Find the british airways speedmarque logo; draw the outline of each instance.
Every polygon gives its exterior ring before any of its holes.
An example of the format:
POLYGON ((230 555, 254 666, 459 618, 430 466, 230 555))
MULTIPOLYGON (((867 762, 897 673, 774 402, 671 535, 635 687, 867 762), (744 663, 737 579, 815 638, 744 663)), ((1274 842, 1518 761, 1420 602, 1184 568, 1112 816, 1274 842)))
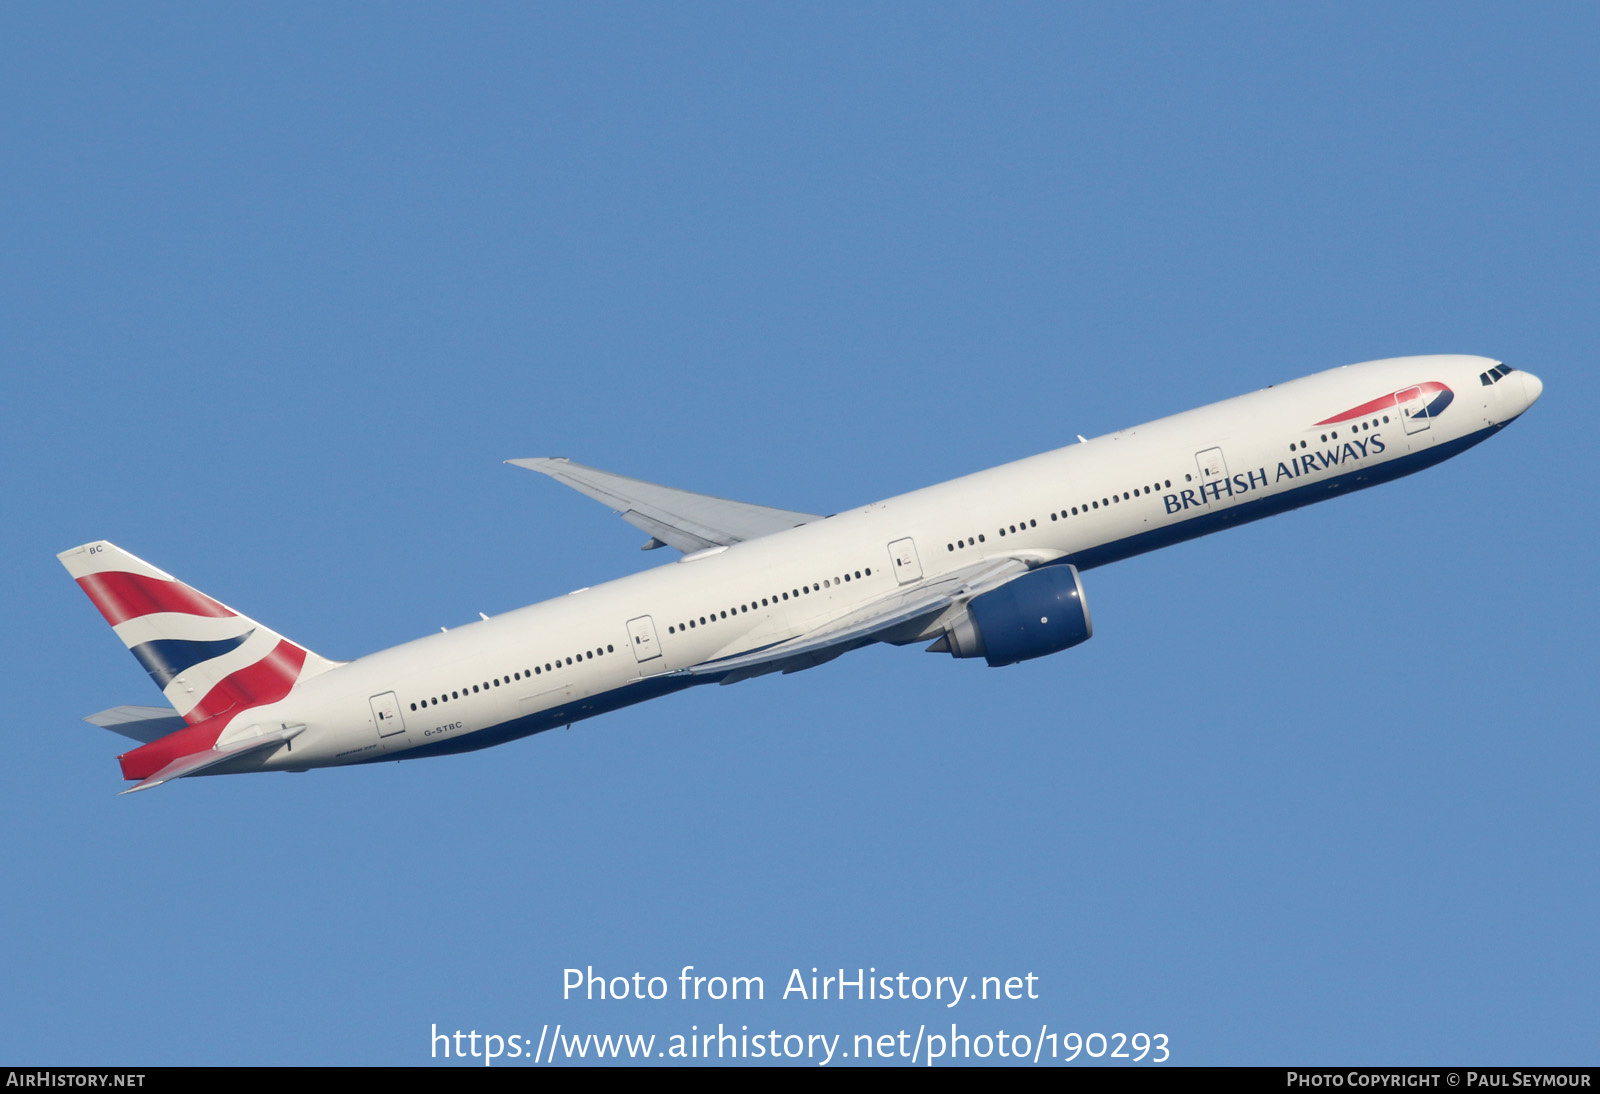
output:
POLYGON ((1438 382, 1428 382, 1383 396, 1316 423, 1317 426, 1334 425, 1391 408, 1404 406, 1405 417, 1430 419, 1440 415, 1454 399, 1454 393, 1445 385, 1438 382))
MULTIPOLYGON (((1303 451, 1277 464, 1274 475, 1266 467, 1213 479, 1197 487, 1163 495, 1165 511, 1172 515, 1192 508, 1201 508, 1259 490, 1286 480, 1295 480, 1336 468, 1346 468, 1383 454, 1388 447, 1379 428, 1365 435, 1353 426, 1348 437, 1341 442, 1337 430, 1320 438, 1325 447, 1312 451, 1303 451)), ((1425 428, 1453 402, 1454 394, 1444 383, 1428 382, 1385 395, 1316 423, 1314 427, 1337 425, 1393 409, 1409 433, 1425 428)), ((1306 449, 1310 442, 1300 442, 1298 449, 1306 449)))

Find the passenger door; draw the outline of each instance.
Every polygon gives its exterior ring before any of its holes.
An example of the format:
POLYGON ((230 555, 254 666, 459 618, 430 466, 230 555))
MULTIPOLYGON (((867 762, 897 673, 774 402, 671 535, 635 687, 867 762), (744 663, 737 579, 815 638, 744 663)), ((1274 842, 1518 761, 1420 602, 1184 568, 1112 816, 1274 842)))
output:
POLYGON ((921 580, 922 572, 918 555, 913 540, 907 537, 889 543, 889 552, 897 582, 902 585, 921 580))
POLYGON ((637 662, 646 662, 662 655, 652 617, 647 615, 628 620, 627 627, 631 646, 637 662))
POLYGON ((1215 504, 1219 507, 1232 498, 1227 488, 1228 473, 1223 453, 1220 447, 1214 447, 1196 453, 1196 461, 1199 477, 1201 499, 1209 505, 1215 504))

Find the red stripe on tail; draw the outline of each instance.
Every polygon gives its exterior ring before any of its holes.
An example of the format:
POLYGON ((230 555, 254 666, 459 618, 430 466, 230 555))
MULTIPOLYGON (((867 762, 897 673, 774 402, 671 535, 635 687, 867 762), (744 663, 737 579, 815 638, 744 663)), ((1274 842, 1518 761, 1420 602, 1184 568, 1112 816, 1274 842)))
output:
POLYGON ((115 626, 127 620, 159 612, 172 612, 211 617, 231 617, 235 613, 208 597, 177 581, 153 578, 127 572, 112 571, 87 575, 76 580, 111 626, 115 626))
POLYGON ((184 717, 191 726, 229 711, 263 705, 278 701, 289 693, 299 676, 308 652, 286 640, 280 640, 272 652, 260 660, 231 674, 216 684, 184 717))
POLYGON ((283 639, 267 657, 230 675, 216 685, 185 718, 189 726, 121 755, 119 759, 125 780, 138 781, 151 777, 173 761, 213 747, 229 724, 248 709, 281 700, 292 689, 307 656, 306 651, 283 639))

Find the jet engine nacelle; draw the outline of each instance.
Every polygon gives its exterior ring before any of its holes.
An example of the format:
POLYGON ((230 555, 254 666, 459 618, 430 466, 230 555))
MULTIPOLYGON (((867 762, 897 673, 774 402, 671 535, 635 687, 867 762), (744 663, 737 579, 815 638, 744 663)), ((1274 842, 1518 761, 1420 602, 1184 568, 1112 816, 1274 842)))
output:
POLYGON ((959 658, 984 657, 992 668, 1054 653, 1082 643, 1092 636, 1092 625, 1078 572, 1074 566, 1057 564, 1034 570, 971 600, 961 614, 929 651, 948 652, 959 658))

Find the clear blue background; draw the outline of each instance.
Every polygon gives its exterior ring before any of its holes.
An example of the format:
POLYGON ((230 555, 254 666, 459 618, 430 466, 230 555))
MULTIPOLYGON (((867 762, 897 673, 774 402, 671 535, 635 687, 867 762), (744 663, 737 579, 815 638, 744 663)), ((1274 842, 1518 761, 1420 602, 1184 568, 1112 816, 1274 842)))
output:
POLYGON ((686 1032, 690 1024, 873 1035, 958 1020, 965 1031, 1164 1031, 1181 1063, 1596 1062, 1600 999, 1593 462, 1600 10, 1592 5, 623 6, 284 6, 7 6, 0 14, 0 399, 7 737, 0 797, 0 1059, 8 1063, 427 1062, 430 1024, 446 1029, 686 1032), (724 496, 826 513, 1332 366, 1425 351, 1485 353, 1539 373, 1544 401, 1492 442, 1424 475, 1088 574, 1097 637, 1080 650, 1004 670, 879 647, 804 674, 691 692, 475 755, 301 775, 197 779, 118 799, 116 738, 77 720, 107 706, 160 699, 53 555, 106 537, 326 655, 343 659, 668 560, 600 506, 500 460, 551 454, 724 496), (792 967, 1039 977, 1039 1001, 962 1005, 774 1002, 792 967), (561 1002, 562 968, 674 976, 682 965, 767 979, 764 1005, 561 1002))

